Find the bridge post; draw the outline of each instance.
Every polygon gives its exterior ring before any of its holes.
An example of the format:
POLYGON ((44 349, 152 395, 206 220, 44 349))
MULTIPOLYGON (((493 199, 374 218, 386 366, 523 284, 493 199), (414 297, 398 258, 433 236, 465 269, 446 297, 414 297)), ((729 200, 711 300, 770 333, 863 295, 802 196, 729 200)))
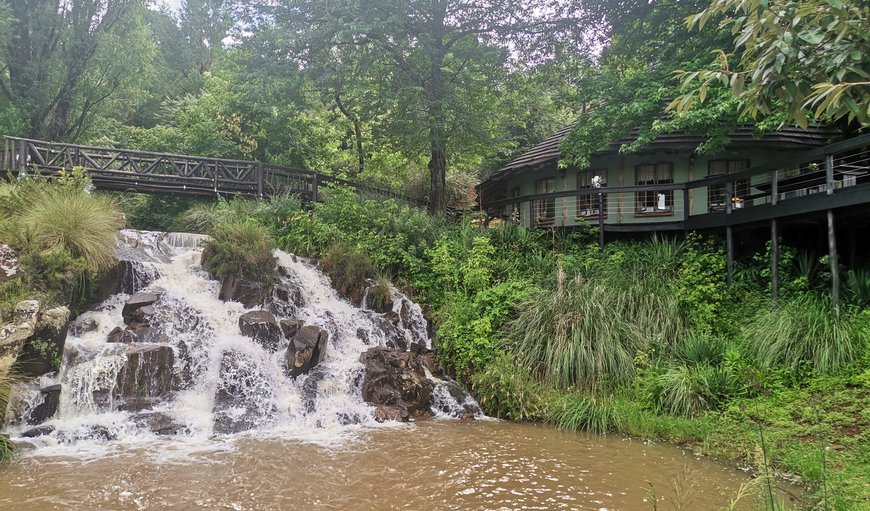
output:
POLYGON ((262 198, 264 194, 264 167, 262 162, 258 162, 256 171, 257 187, 257 194, 259 198, 262 198))
POLYGON ((315 172, 312 179, 312 202, 316 203, 318 200, 319 174, 315 172))

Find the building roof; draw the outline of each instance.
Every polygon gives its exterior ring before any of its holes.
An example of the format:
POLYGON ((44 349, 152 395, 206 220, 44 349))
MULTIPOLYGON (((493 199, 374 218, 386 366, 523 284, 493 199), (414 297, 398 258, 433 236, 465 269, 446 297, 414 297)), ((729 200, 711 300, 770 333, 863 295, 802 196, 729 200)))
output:
MULTIPOLYGON (((806 129, 794 127, 784 127, 777 131, 756 135, 753 124, 739 125, 730 136, 731 142, 729 147, 742 147, 758 144, 768 144, 784 149, 808 149, 821 146, 829 142, 831 138, 841 134, 838 129, 828 126, 811 126, 806 129)), ((495 182, 519 173, 544 168, 556 163, 563 157, 559 147, 562 142, 580 121, 575 121, 544 140, 488 177, 482 184, 495 182)), ((706 137, 681 131, 659 136, 645 148, 646 151, 660 149, 693 151, 697 146, 705 141, 706 137)), ((635 127, 630 136, 612 143, 607 150, 594 154, 609 154, 616 153, 622 145, 636 141, 640 129, 635 127)))

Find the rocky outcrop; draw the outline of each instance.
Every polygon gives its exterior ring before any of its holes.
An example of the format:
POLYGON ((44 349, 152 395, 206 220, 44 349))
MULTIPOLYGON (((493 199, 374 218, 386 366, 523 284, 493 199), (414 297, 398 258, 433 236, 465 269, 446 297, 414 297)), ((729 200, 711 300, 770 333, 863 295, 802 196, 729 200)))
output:
POLYGON ((290 319, 283 319, 279 322, 279 326, 283 334, 286 338, 291 339, 295 336, 304 325, 304 322, 300 320, 290 319))
POLYGON ((0 243, 0 283, 1 283, 13 277, 21 270, 18 262, 17 253, 10 246, 0 243))
POLYGON ((41 424, 54 416, 59 408, 61 389, 61 384, 55 384, 40 390, 41 398, 42 402, 31 410, 29 417, 27 419, 27 423, 33 425, 41 424))
MULTIPOLYGON (((60 353, 62 351, 70 314, 68 307, 57 307, 43 311, 38 300, 27 300, 18 303, 14 308, 12 322, 0 326, 0 376, 6 375, 19 358, 25 345, 40 342, 44 349, 39 351, 35 346, 26 353, 43 351, 60 353)), ((40 375, 42 369, 50 369, 55 361, 43 361, 33 360, 34 356, 28 356, 26 361, 33 362, 33 367, 17 367, 26 374, 40 375)))
POLYGON ((161 295, 158 293, 136 293, 127 300, 122 310, 122 314, 125 324, 129 324, 133 322, 149 323, 151 317, 156 313, 152 306, 159 300, 161 295))
POLYGON ((364 308, 380 313, 387 313, 393 310, 393 302, 389 287, 381 285, 374 285, 366 288, 363 303, 364 308))
POLYGON ((128 299, 122 310, 122 315, 126 328, 116 327, 107 335, 107 342, 114 343, 166 343, 169 339, 154 325, 157 312, 155 305, 160 299, 160 293, 136 293, 128 299))
POLYGON ((239 327, 242 334, 253 339, 265 349, 271 352, 277 351, 282 339, 282 330, 279 326, 274 316, 271 312, 263 310, 256 310, 243 314, 239 319, 239 327))
POLYGON ((365 374, 362 384, 362 396, 366 402, 376 405, 376 419, 381 420, 407 420, 411 417, 430 414, 431 398, 434 386, 427 376, 420 356, 414 353, 377 347, 368 350, 361 355, 360 362, 365 366, 365 374))
POLYGON ((321 362, 324 358, 329 337, 328 332, 314 325, 307 325, 301 327, 291 341, 286 352, 286 358, 289 374, 294 378, 307 373, 321 362))
POLYGON ((260 307, 264 305, 268 296, 271 294, 271 287, 263 283, 233 275, 228 275, 220 280, 221 286, 219 294, 219 298, 224 301, 233 301, 241 303, 245 308, 260 307))
POLYGON ((170 346, 160 345, 133 345, 126 349, 126 361, 118 373, 113 396, 122 400, 163 397, 177 388, 177 381, 173 374, 174 360, 174 352, 170 346))

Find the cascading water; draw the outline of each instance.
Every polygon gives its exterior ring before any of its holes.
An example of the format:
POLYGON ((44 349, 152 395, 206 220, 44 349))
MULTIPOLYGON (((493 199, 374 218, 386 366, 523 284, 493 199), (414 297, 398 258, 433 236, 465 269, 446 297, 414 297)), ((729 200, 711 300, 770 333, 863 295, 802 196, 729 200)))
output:
MULTIPOLYGON (((38 390, 60 383, 60 402, 57 412, 30 441, 42 452, 67 452, 77 445, 90 449, 132 442, 153 443, 158 436, 197 443, 240 432, 324 442, 339 441, 351 432, 378 425, 374 407, 364 402, 361 391, 364 369, 359 356, 371 347, 430 346, 426 322, 419 306, 393 288, 391 322, 380 313, 356 307, 339 297, 327 279, 311 262, 277 250, 279 284, 265 306, 279 319, 295 319, 328 332, 328 344, 321 362, 308 374, 290 378, 285 352, 290 339, 283 335, 273 350, 240 332, 239 319, 246 311, 242 304, 218 299, 220 283, 211 279, 200 263, 205 236, 124 230, 117 254, 126 266, 122 293, 113 296, 96 309, 79 317, 70 329, 59 374, 18 389, 17 406, 9 408, 7 430, 14 438, 32 429, 23 419, 46 398, 38 390), (151 292, 160 298, 149 306, 149 326, 139 331, 139 342, 107 342, 131 322, 124 308, 132 293, 151 292)), ((426 373, 433 384, 432 409, 438 417, 481 412, 476 403, 453 384, 426 373)))

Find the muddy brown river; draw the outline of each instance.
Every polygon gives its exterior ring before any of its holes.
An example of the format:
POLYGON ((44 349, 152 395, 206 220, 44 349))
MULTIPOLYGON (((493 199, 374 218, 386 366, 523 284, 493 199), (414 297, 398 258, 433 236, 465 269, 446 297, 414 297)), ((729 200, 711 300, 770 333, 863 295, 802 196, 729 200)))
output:
POLYGON ((432 420, 402 427, 359 431, 354 437, 328 447, 314 443, 246 438, 224 443, 218 448, 180 449, 175 442, 143 448, 131 446, 90 458, 46 455, 29 456, 0 468, 0 509, 5 511, 92 510, 316 510, 323 509, 364 510, 404 509, 419 510, 487 509, 492 510, 653 510, 652 491, 658 496, 658 510, 719 510, 728 503, 748 477, 740 472, 667 445, 650 445, 622 438, 569 433, 543 426, 490 421, 466 422, 432 420))

